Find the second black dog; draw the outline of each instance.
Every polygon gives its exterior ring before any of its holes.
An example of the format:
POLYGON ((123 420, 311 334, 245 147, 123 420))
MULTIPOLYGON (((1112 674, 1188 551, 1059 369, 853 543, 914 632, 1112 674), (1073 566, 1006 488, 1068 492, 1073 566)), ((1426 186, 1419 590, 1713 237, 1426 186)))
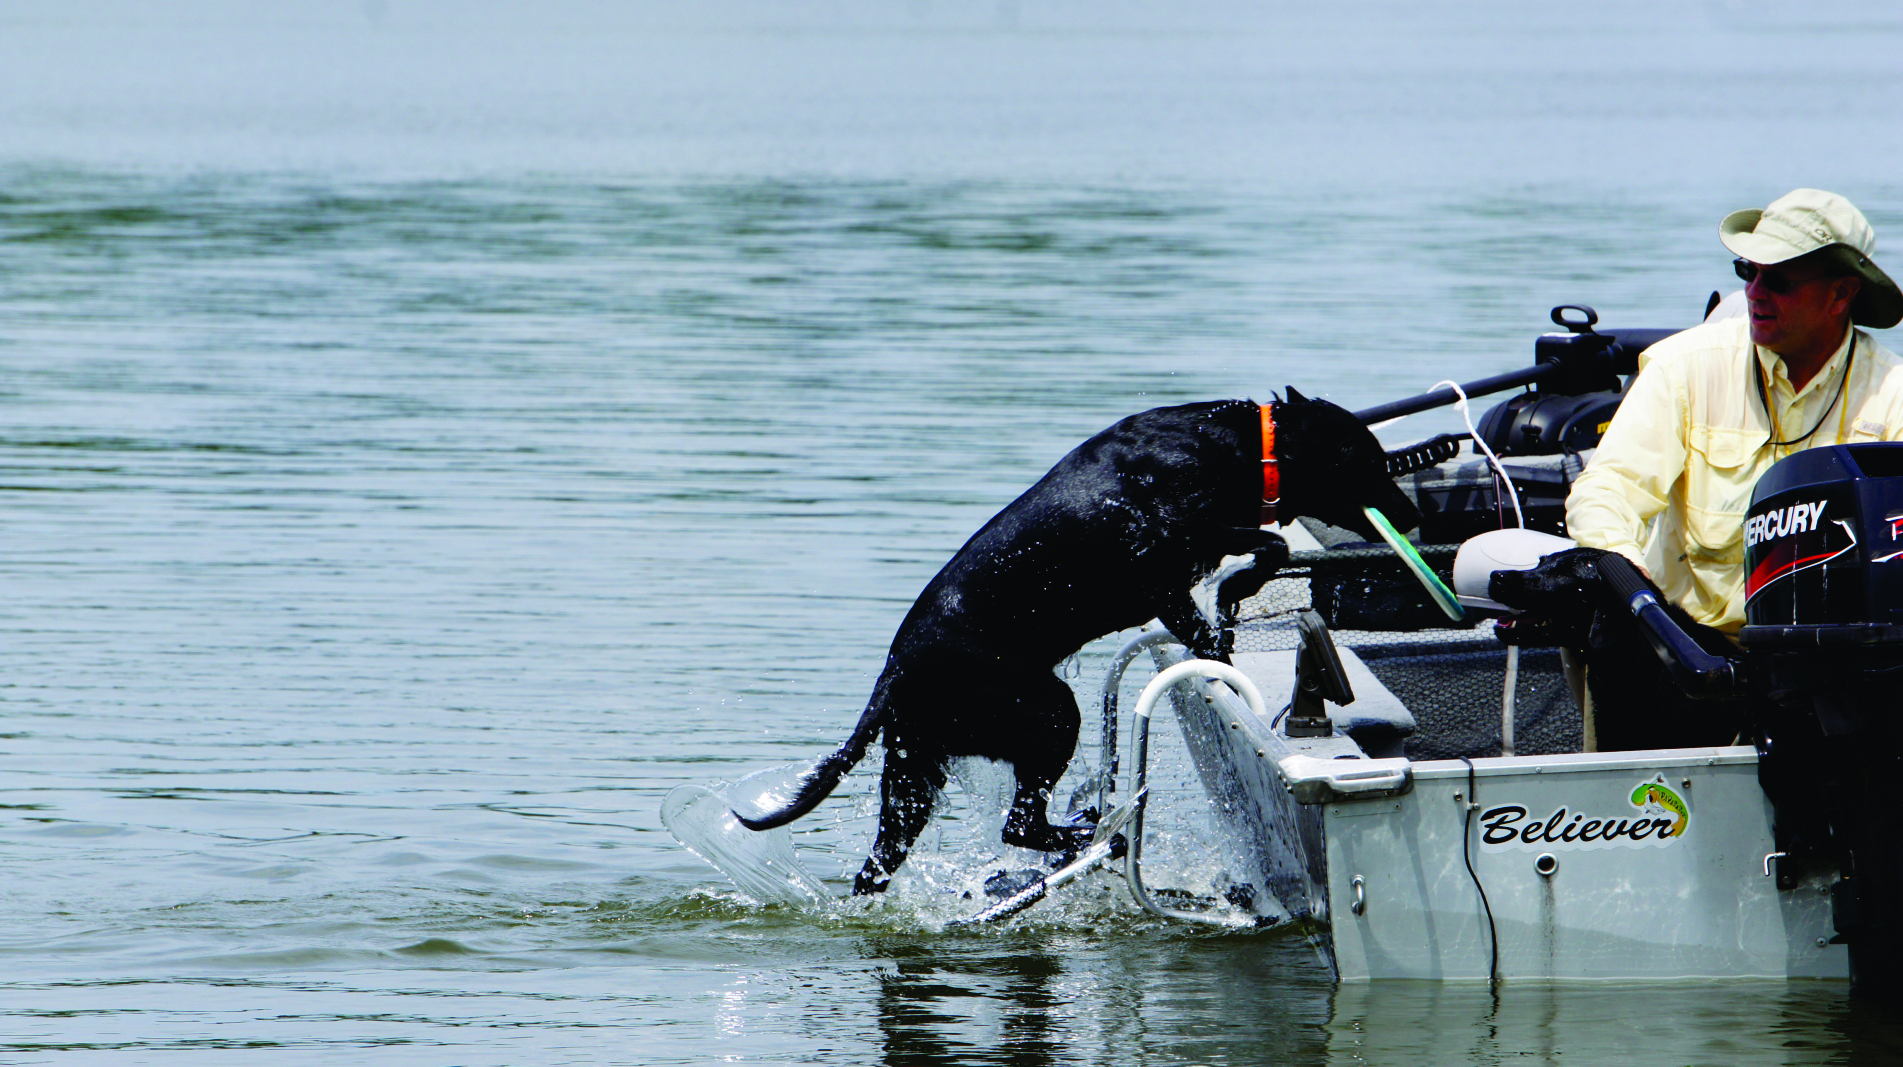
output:
MULTIPOLYGON (((849 738, 802 779, 793 798, 775 812, 740 816, 754 830, 783 825, 809 812, 829 794, 882 730, 886 750, 876 842, 854 884, 855 895, 883 891, 928 820, 952 758, 973 755, 1012 763, 1017 787, 1002 835, 1007 844, 1043 851, 1068 851, 1084 844, 1090 829, 1052 826, 1045 815, 1049 791, 1071 760, 1081 719, 1072 692, 1052 668, 1092 639, 1157 618, 1201 657, 1223 659, 1223 616, 1260 586, 1288 556, 1285 543, 1258 527, 1264 490, 1263 407, 1251 401, 1226 401, 1152 410, 1125 419, 1086 441, 975 534, 929 583, 901 624, 867 707, 849 738), (1198 606, 1191 593, 1230 556, 1254 556, 1220 583, 1211 611, 1198 606)), ((1419 512, 1388 475, 1386 453, 1350 411, 1290 391, 1288 401, 1271 403, 1282 521, 1303 514, 1377 538, 1360 509, 1374 505, 1400 530, 1416 526, 1419 512)))
MULTIPOLYGON (((1598 750, 1605 751, 1732 745, 1741 735, 1748 739, 1762 702, 1755 694, 1743 693, 1729 699, 1692 699, 1675 683, 1627 607, 1598 572, 1598 561, 1607 554, 1604 550, 1580 547, 1546 556, 1533 570, 1496 572, 1489 585, 1489 595, 1501 603, 1527 611, 1500 632, 1503 640, 1528 647, 1566 647, 1582 652, 1594 711, 1598 750)), ((1738 651, 1721 632, 1697 623, 1659 592, 1659 599, 1672 619, 1708 653, 1736 656, 1738 651)))

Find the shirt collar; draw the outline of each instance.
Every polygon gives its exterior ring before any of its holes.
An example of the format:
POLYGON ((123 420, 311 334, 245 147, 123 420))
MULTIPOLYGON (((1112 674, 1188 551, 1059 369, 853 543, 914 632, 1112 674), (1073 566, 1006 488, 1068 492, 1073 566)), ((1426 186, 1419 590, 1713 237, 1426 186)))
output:
POLYGON ((1754 343, 1752 347, 1773 388, 1783 396, 1795 400, 1820 387, 1827 381, 1833 381, 1848 354, 1851 342, 1856 336, 1855 325, 1848 328, 1845 338, 1819 371, 1806 383, 1803 389, 1793 391, 1784 361, 1777 354, 1754 343))

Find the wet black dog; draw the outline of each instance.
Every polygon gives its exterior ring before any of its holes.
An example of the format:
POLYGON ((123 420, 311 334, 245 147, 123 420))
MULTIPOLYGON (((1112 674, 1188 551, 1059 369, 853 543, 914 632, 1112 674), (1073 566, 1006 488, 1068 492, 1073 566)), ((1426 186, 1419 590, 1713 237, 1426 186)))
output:
MULTIPOLYGON (((1677 686, 1630 611, 1597 570, 1605 550, 1581 547, 1545 556, 1533 570, 1499 572, 1490 580, 1489 595, 1499 602, 1527 612, 1502 626, 1501 640, 1526 647, 1562 647, 1581 651, 1586 666, 1599 750, 1609 751, 1729 745, 1742 734, 1748 739, 1763 700, 1750 692, 1727 699, 1693 699, 1677 686)), ((1653 586, 1669 616, 1703 648, 1716 655, 1738 655, 1738 650, 1720 631, 1698 624, 1653 586)))
MULTIPOLYGON (((809 812, 833 790, 882 729, 886 748, 879 825, 872 853, 855 880, 855 895, 883 891, 928 820, 952 758, 973 755, 1012 763, 1017 789, 1003 832, 1005 843, 1042 851, 1069 851, 1085 844, 1090 828, 1052 826, 1044 814, 1049 791, 1071 760, 1081 718, 1071 691, 1052 668, 1092 639, 1157 618, 1200 656, 1224 659, 1223 620, 1288 558, 1285 543, 1259 528, 1263 483, 1261 406, 1249 401, 1223 401, 1152 410, 1124 419, 1077 448, 975 534, 929 584, 902 622, 869 703, 851 736, 803 778, 795 796, 777 811, 740 819, 754 830, 783 825, 809 812), (1213 612, 1198 607, 1191 591, 1236 555, 1217 589, 1213 612)), ((1270 404, 1280 479, 1280 518, 1306 515, 1377 538, 1360 509, 1376 506, 1401 530, 1418 523, 1418 511, 1387 474, 1387 457, 1372 434, 1348 410, 1290 391, 1288 401, 1270 404)))

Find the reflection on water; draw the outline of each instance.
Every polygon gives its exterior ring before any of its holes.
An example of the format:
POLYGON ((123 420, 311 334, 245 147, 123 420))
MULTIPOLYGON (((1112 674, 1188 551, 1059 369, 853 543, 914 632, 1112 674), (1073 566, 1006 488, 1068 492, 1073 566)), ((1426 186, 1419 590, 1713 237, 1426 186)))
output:
POLYGON ((1390 982, 1345 986, 1334 992, 1325 1063, 1499 1064, 1513 1062, 1818 1064, 1887 1061, 1898 1052, 1903 1035, 1889 1010, 1846 1000, 1838 983, 1740 981, 1704 983, 1509 984, 1492 993, 1483 985, 1390 982))
POLYGON ((1485 1065, 1529 1062, 1753 1064, 1881 1063, 1903 1051, 1903 1027, 1882 1007, 1846 1001, 1838 984, 1769 982, 1576 984, 1513 983, 1493 990, 1476 983, 1385 982, 1332 988, 1300 940, 1272 937, 1136 938, 1094 950, 1088 963, 1069 955, 1063 938, 1017 939, 976 952, 967 944, 914 943, 898 937, 868 938, 861 947, 892 969, 878 975, 883 1062, 891 1064, 1272 1063, 1485 1065))
POLYGON ((1093 948, 1087 961, 1076 958, 1074 939, 1003 935, 1004 944, 923 943, 894 938, 869 939, 863 944, 893 968, 880 976, 879 1017, 885 1063, 994 1064, 1027 1067, 1075 1063, 1316 1062, 1323 1049, 1328 985, 1304 943, 1275 937, 1195 939, 1153 934, 1093 948))

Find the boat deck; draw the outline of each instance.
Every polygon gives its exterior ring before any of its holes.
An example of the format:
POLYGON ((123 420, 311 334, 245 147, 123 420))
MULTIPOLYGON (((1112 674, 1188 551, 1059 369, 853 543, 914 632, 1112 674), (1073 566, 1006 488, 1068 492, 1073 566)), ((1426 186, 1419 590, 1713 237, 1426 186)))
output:
MULTIPOLYGON (((1506 648, 1494 637, 1491 617, 1454 624, 1429 602, 1422 589, 1385 547, 1346 543, 1324 551, 1318 545, 1296 552, 1289 566, 1240 607, 1234 652, 1241 658, 1264 653, 1292 653, 1297 646, 1296 616, 1310 607, 1321 613, 1338 648, 1350 651, 1413 717, 1417 728, 1405 742, 1405 753, 1411 761, 1501 756, 1502 701, 1508 656, 1506 648)), ((1558 649, 1521 649, 1515 686, 1514 755, 1548 755, 1584 750, 1584 716, 1565 677, 1558 649)), ((1437 568, 1450 567, 1455 546, 1425 546, 1422 553, 1437 568)), ((1279 708, 1287 693, 1265 691, 1265 696, 1279 708)))

